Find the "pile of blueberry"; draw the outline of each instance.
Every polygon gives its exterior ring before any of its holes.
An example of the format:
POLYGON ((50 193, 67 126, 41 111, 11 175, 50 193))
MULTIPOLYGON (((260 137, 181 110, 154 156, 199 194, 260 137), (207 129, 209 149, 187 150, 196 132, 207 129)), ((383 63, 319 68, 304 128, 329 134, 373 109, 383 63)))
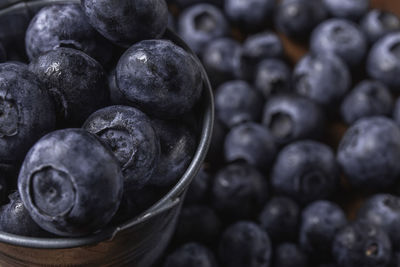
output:
POLYGON ((50 4, 34 13, 31 20, 24 23, 19 16, 8 17, 8 28, 0 27, 0 185, 0 231, 22 236, 43 237, 62 236, 66 237, 85 236, 101 230, 110 225, 117 225, 132 219, 157 201, 179 180, 191 161, 197 146, 199 127, 199 103, 203 87, 203 78, 201 66, 193 55, 164 37, 168 21, 168 9, 165 0, 110 1, 106 0, 82 0, 80 4, 50 4), (16 35, 17 31, 23 32, 23 38, 16 35), (24 37, 25 45, 20 43, 24 37))
POLYGON ((368 0, 170 0, 169 4, 171 15, 170 24, 201 58, 214 87, 217 119, 211 148, 205 165, 190 187, 172 243, 159 266, 166 267, 400 267, 400 99, 396 101, 400 88, 400 18, 390 12, 372 9, 368 0), (292 62, 287 54, 286 45, 288 39, 308 48, 308 53, 297 62, 292 62))

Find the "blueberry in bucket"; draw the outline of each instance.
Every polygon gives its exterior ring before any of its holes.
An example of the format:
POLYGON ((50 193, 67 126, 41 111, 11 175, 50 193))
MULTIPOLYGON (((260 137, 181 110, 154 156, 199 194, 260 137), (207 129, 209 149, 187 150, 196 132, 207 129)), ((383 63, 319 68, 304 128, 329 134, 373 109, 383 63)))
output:
POLYGON ((23 202, 33 220, 46 230, 52 233, 63 236, 81 236, 90 234, 100 229, 108 223, 118 209, 123 191, 123 177, 118 161, 110 150, 94 135, 82 129, 66 129, 56 131, 48 134, 38 141, 29 151, 21 168, 18 180, 18 188, 23 202))

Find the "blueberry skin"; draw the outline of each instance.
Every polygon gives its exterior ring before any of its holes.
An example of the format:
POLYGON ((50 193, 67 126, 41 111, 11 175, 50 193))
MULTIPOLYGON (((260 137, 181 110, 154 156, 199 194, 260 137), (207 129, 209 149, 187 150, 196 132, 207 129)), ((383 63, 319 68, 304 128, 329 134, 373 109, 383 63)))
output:
POLYGON ((269 23, 274 11, 275 5, 275 0, 249 0, 245 1, 229 0, 224 0, 224 11, 227 17, 232 24, 240 28, 246 32, 255 32, 261 30, 269 23))
POLYGON ((249 123, 244 123, 232 128, 225 138, 224 151, 226 162, 232 162, 242 160, 256 167, 260 170, 269 170, 275 158, 277 151, 277 149, 273 135, 270 132, 265 126, 257 123, 247 122, 249 123))
POLYGON ((215 90, 215 108, 217 117, 228 127, 231 128, 242 123, 247 122, 260 121, 264 101, 258 91, 257 91, 246 82, 242 80, 233 80, 222 84, 215 90))
POLYGON ((262 123, 268 128, 278 144, 283 145, 300 139, 317 138, 321 136, 324 130, 325 120, 325 115, 319 106, 314 102, 304 97, 291 94, 271 96, 266 103, 264 109, 262 123))
POLYGON ((366 67, 369 76, 376 80, 380 81, 393 89, 397 90, 400 85, 400 77, 398 74, 400 71, 400 33, 396 32, 397 33, 391 33, 380 39, 374 44, 370 51, 367 59, 367 63, 366 67))
POLYGON ((143 40, 160 38, 164 33, 168 23, 168 10, 165 0, 115 0, 111 1, 107 0, 81 0, 81 5, 91 25, 107 39, 123 47, 128 47, 137 42, 143 40))
POLYGON ((225 217, 220 219, 246 219, 251 218, 258 214, 263 206, 264 206, 268 196, 268 188, 267 179, 256 169, 249 165, 241 163, 235 163, 226 166, 219 170, 214 179, 212 186, 212 200, 213 206, 222 217, 225 217))
POLYGON ((397 123, 395 124, 400 125, 400 98, 397 98, 397 99, 394 105, 393 116, 393 120, 397 123))
POLYGON ((356 67, 362 62, 367 52, 367 40, 359 26, 352 22, 344 19, 337 19, 333 18, 325 21, 315 28, 312 34, 310 42, 310 48, 312 52, 325 54, 330 53, 334 53, 347 63, 349 67, 356 67))
POLYGON ((388 194, 378 194, 373 196, 366 200, 363 205, 359 210, 357 216, 358 220, 364 220, 377 226, 382 228, 388 235, 391 240, 392 246, 397 249, 400 248, 400 231, 398 227, 400 223, 400 198, 396 196, 388 194))
POLYGON ((265 59, 259 63, 255 71, 254 84, 255 88, 262 93, 267 100, 271 95, 275 94, 288 92, 291 88, 291 80, 292 74, 290 69, 288 65, 284 61, 277 59, 265 59))
POLYGON ((313 1, 303 0, 284 0, 279 2, 276 9, 275 16, 275 25, 277 30, 292 38, 302 40, 307 39, 311 31, 321 22, 327 17, 327 13, 320 0, 313 1))
POLYGON ((45 231, 32 219, 24 205, 22 201, 18 192, 15 192, 9 195, 9 203, 1 206, 0 211, 0 231, 8 233, 22 236, 37 237, 47 237, 51 234, 45 231))
POLYGON ((343 210, 335 203, 328 201, 316 201, 307 206, 302 212, 301 221, 299 242, 302 249, 315 257, 322 258, 322 259, 330 257, 332 243, 336 234, 342 227, 346 226, 347 222, 346 216, 343 210))
POLYGON ((386 34, 394 32, 400 30, 400 19, 395 14, 388 11, 381 10, 377 9, 373 9, 368 12, 363 18, 360 23, 361 28, 368 40, 371 45, 386 34))
POLYGON ((152 121, 156 134, 160 139, 160 144, 161 150, 160 159, 154 171, 148 183, 157 186, 170 186, 178 182, 191 162, 196 150, 197 142, 195 134, 187 127, 179 121, 170 121, 153 119, 152 121))
POLYGON ((0 63, 2 63, 6 61, 7 60, 7 56, 6 51, 2 43, 0 41, 0 63))
POLYGON ((266 231, 274 242, 291 241, 297 239, 299 219, 300 209, 297 203, 290 198, 278 196, 273 198, 267 202, 259 216, 258 221, 260 222, 260 226, 266 231))
POLYGON ((360 119, 347 130, 340 143, 337 153, 337 159, 349 181, 352 185, 358 188, 379 189, 388 188, 396 182, 400 173, 400 167, 398 163, 400 160, 400 128, 390 119, 378 116, 360 119))
POLYGON ((146 40, 138 43, 129 48, 121 57, 116 68, 116 77, 117 85, 125 99, 132 104, 137 106, 150 115, 161 117, 174 117, 188 112, 199 99, 202 91, 202 77, 200 67, 194 57, 180 47, 167 40, 146 40))
POLYGON ((265 31, 249 36, 244 42, 242 48, 240 60, 240 70, 243 78, 249 81, 252 81, 254 77, 254 73, 257 66, 263 59, 274 58, 282 58, 284 55, 284 50, 283 45, 278 35, 273 32, 269 31, 265 31))
POLYGON ((45 52, 61 47, 68 47, 83 51, 105 65, 112 57, 112 45, 102 37, 89 23, 84 13, 79 4, 64 4, 62 5, 56 4, 44 7, 33 17, 26 32, 25 41, 27 54, 30 60, 34 59, 45 52))
POLYGON ((308 260, 307 256, 296 244, 292 243, 283 243, 276 247, 274 253, 274 262, 273 267, 308 267, 308 260))
POLYGON ((64 126, 69 126, 80 127, 87 117, 95 111, 105 106, 109 103, 109 92, 107 84, 107 77, 101 65, 95 60, 81 51, 69 48, 57 48, 59 49, 49 51, 34 59, 29 65, 29 69, 38 76, 55 100, 58 118, 58 123, 64 126))
POLYGON ((18 179, 18 189, 23 203, 34 221, 42 228, 52 233, 63 236, 84 236, 100 229, 108 223, 117 210, 122 196, 124 179, 118 162, 111 151, 95 136, 82 129, 65 129, 49 133, 38 141, 29 151, 23 163, 18 179))
POLYGON ((357 21, 365 14, 367 13, 370 5, 370 0, 322 0, 324 6, 331 16, 341 18, 357 21))
POLYGON ((162 267, 217 267, 217 263, 215 257, 212 252, 207 248, 200 244, 196 243, 187 243, 180 247, 172 253, 168 255, 162 267))
POLYGON ((175 239, 178 243, 193 242, 200 242, 198 243, 213 245, 218 238, 221 232, 222 224, 219 218, 213 209, 207 206, 199 205, 190 205, 183 208, 180 214, 176 228, 175 235, 175 239))
POLYGON ((202 61, 205 68, 212 84, 215 87, 226 81, 237 79, 241 77, 240 70, 240 57, 242 48, 239 42, 230 38, 218 38, 220 39, 215 39, 209 42, 202 54, 202 61))
POLYGON ((294 91, 299 94, 309 98, 320 104, 328 110, 336 109, 347 92, 350 88, 351 84, 351 76, 349 68, 346 65, 340 58, 332 54, 318 53, 309 53, 300 60, 296 65, 293 74, 294 91))
POLYGON ((26 65, 21 63, 2 63, 0 66, 0 112, 3 116, 0 116, 0 164, 18 165, 23 159, 31 146, 44 135, 55 128, 55 110, 53 101, 48 93, 44 88, 43 85, 35 75, 29 71, 26 65))
POLYGON ((386 116, 391 115, 393 108, 393 98, 388 88, 383 84, 377 81, 370 80, 366 80, 359 83, 345 98, 342 103, 341 108, 341 113, 342 117, 347 124, 351 125, 357 120, 364 117, 379 116, 379 115, 386 116))
POLYGON ((184 10, 180 15, 178 19, 178 34, 191 48, 196 54, 201 55, 204 49, 209 42, 223 36, 227 35, 229 31, 229 25, 222 11, 218 7, 208 4, 200 3, 184 10))
POLYGON ((334 238, 332 253, 337 265, 343 267, 355 267, 359 266, 368 267, 386 267, 390 260, 392 249, 389 237, 382 229, 367 222, 363 221, 357 221, 348 225, 340 230, 334 238))
POLYGON ((255 223, 246 221, 240 221, 228 227, 224 232, 219 243, 219 247, 218 251, 219 259, 223 266, 236 267, 266 267, 270 266, 272 250, 272 246, 268 234, 264 231, 255 223))
POLYGON ((273 167, 271 175, 271 184, 275 193, 287 195, 304 204, 313 201, 330 197, 335 191, 339 181, 339 170, 334 153, 331 148, 324 144, 313 141, 306 140, 292 143, 283 148, 279 153, 273 167))
POLYGON ((96 134, 102 141, 108 145, 120 164, 124 178, 124 187, 128 189, 141 188, 148 182, 159 162, 160 154, 160 141, 150 119, 146 114, 135 108, 126 106, 110 106, 99 110, 90 115, 83 125, 82 128, 93 134, 96 134))
POLYGON ((205 172, 204 165, 200 170, 198 174, 194 177, 187 191, 184 204, 189 205, 205 203, 209 197, 210 190, 211 186, 211 182, 213 177, 206 171, 205 172))

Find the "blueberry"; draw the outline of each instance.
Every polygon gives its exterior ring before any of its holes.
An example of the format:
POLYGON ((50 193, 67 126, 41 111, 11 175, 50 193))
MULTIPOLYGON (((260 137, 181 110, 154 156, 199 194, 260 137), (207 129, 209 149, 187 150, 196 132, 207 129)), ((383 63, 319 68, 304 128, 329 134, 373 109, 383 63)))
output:
POLYGON ((268 128, 260 124, 250 122, 244 123, 232 128, 225 138, 225 147, 224 145, 225 158, 227 162, 242 160, 256 167, 260 170, 269 170, 275 158, 277 151, 274 138, 268 129, 268 128))
POLYGON ((202 54, 202 58, 204 66, 213 85, 217 86, 224 82, 235 79, 240 78, 240 58, 242 46, 235 40, 228 38, 218 38, 220 39, 215 39, 209 42, 202 54))
POLYGON ((328 16, 320 0, 311 1, 305 0, 281 0, 277 6, 275 14, 275 25, 278 31, 283 33, 292 38, 303 40, 307 38, 312 30, 322 21, 328 16))
POLYGON ((172 31, 176 32, 177 30, 176 22, 174 17, 169 11, 168 16, 168 29, 172 30, 172 31))
POLYGON ((325 117, 323 112, 317 104, 307 98, 299 96, 286 94, 288 95, 283 95, 273 96, 266 102, 263 113, 263 123, 270 131, 278 144, 286 144, 297 140, 309 138, 319 138, 324 130, 325 117))
POLYGON ((382 82, 388 86, 393 88, 397 90, 400 85, 400 77, 398 74, 400 71, 400 32, 391 33, 380 39, 375 43, 370 52, 368 56, 367 63, 367 71, 370 77, 382 82))
POLYGON ((260 225, 269 235, 274 242, 291 241, 297 238, 299 218, 300 209, 297 203, 291 199, 286 197, 275 197, 267 202, 259 216, 260 225))
POLYGON ((43 85, 34 74, 30 72, 25 64, 19 63, 1 63, 0 68, 0 165, 14 165, 22 161, 30 147, 41 137, 55 128, 55 111, 54 104, 48 93, 43 87, 43 85))
POLYGON ((0 63, 2 63, 6 61, 7 60, 7 56, 6 51, 2 43, 0 41, 0 63))
POLYGON ((308 265, 308 260, 307 256, 296 244, 292 243, 283 243, 276 247, 274 253, 274 262, 273 267, 307 267, 308 265))
POLYGON ((112 55, 112 45, 100 35, 88 22, 84 13, 79 4, 56 4, 46 6, 39 11, 31 21, 26 33, 25 42, 26 46, 26 50, 30 60, 34 59, 45 52, 61 47, 68 47, 80 50, 104 64, 110 60, 112 55))
POLYGON ((18 192, 15 192, 8 196, 10 201, 8 204, 1 206, 0 211, 0 231, 8 233, 22 236, 39 237, 46 237, 50 235, 41 228, 32 219, 24 205, 22 201, 18 192))
POLYGON ((223 13, 218 7, 208 4, 200 3, 184 10, 180 15, 178 19, 178 33, 182 38, 191 48, 196 54, 201 55, 204 49, 209 42, 217 38, 222 37, 228 34, 229 26, 223 13))
POLYGON ((396 196, 388 194, 378 194, 368 198, 358 212, 358 219, 365 220, 382 228, 388 235, 392 242, 392 246, 397 249, 400 248, 400 229, 397 227, 400 223, 400 198, 396 196))
POLYGON ((291 78, 292 74, 287 64, 281 60, 277 59, 265 59, 259 63, 256 69, 255 68, 254 86, 267 98, 274 94, 283 93, 288 92, 291 87, 291 78))
POLYGON ((107 105, 109 101, 109 93, 107 85, 107 77, 101 65, 95 60, 81 51, 69 48, 59 48, 47 52, 32 61, 29 66, 29 69, 36 74, 43 83, 52 96, 56 103, 59 124, 74 127, 80 126, 91 113, 107 105))
POLYGON ((271 182, 274 192, 284 194, 290 196, 302 203, 307 203, 313 201, 330 197, 334 193, 339 181, 339 172, 334 153, 331 148, 324 144, 313 141, 306 140, 289 144, 280 151, 274 164, 271 176, 271 182))
POLYGON ((337 154, 337 159, 347 177, 353 186, 374 189, 388 188, 396 182, 400 174, 400 166, 398 163, 400 160, 400 128, 390 119, 383 117, 369 117, 360 119, 349 128, 344 135, 340 143, 337 154))
POLYGON ((195 152, 197 143, 195 134, 190 129, 180 122, 174 121, 152 120, 156 134, 160 139, 161 152, 160 159, 156 167, 154 172, 149 181, 149 184, 160 186, 169 186, 177 183, 184 173, 192 160, 193 156, 195 152))
POLYGON ((332 202, 326 201, 316 201, 307 206, 302 213, 299 242, 302 249, 312 255, 321 259, 328 258, 331 256, 332 243, 336 234, 342 227, 346 226, 347 222, 346 216, 343 210, 339 206, 332 202))
POLYGON ((221 230, 221 222, 214 210, 207 206, 197 205, 190 205, 183 208, 178 219, 178 222, 176 227, 175 238, 179 243, 183 243, 193 241, 211 245, 216 242, 221 230))
POLYGON ((217 118, 216 118, 214 122, 214 129, 213 129, 211 141, 209 149, 205 161, 215 167, 216 167, 222 163, 224 162, 224 142, 227 132, 227 130, 221 121, 217 118))
POLYGON ((168 10, 165 0, 118 0, 114 1, 104 0, 81 0, 81 5, 91 25, 105 37, 111 41, 123 47, 128 47, 137 42, 143 40, 157 38, 162 36, 167 26, 168 18, 168 10))
POLYGON ((278 35, 270 31, 265 31, 250 36, 244 41, 241 54, 240 63, 240 70, 242 74, 244 79, 251 81, 253 80, 254 73, 257 66, 263 59, 274 58, 282 58, 284 55, 284 50, 283 45, 278 35))
POLYGON ((364 221, 357 221, 348 225, 338 232, 334 239, 332 252, 336 262, 337 262, 338 266, 345 267, 356 267, 360 266, 367 267, 384 267, 389 263, 391 256, 391 249, 392 251, 390 240, 387 234, 380 228, 364 221))
POLYGON ((338 57, 332 54, 318 53, 309 53, 300 60, 295 67, 293 76, 294 90, 299 94, 307 97, 322 105, 328 110, 332 110, 336 108, 346 93, 350 89, 351 83, 351 75, 349 70, 345 63, 338 57))
POLYGON ((122 196, 123 184, 123 176, 118 162, 111 151, 95 136, 81 129, 67 129, 56 131, 48 134, 39 140, 28 153, 21 168, 18 180, 18 188, 23 202, 32 218, 42 228, 54 234, 65 236, 80 236, 89 234, 99 229, 108 223, 117 210, 122 196))
POLYGON ((393 98, 388 88, 383 84, 377 81, 370 80, 366 80, 359 83, 345 98, 342 103, 341 108, 341 113, 342 117, 346 123, 350 125, 360 118, 373 116, 384 115, 388 116, 391 115, 393 108, 393 98))
POLYGON ((227 127, 231 128, 239 124, 246 122, 259 121, 260 119, 264 102, 260 94, 246 82, 242 80, 235 80, 224 83, 218 87, 215 93, 215 107, 217 116, 227 127))
POLYGON ((336 17, 357 21, 365 14, 367 13, 369 8, 370 0, 322 0, 324 6, 331 16, 336 17))
MULTIPOLYGON (((223 1, 225 0, 169 0, 172 3, 176 5, 180 8, 186 8, 190 6, 198 4, 207 3, 220 7, 223 5, 223 1)), ((167 1, 168 4, 168 0, 167 1)))
POLYGON ((164 40, 147 40, 138 43, 129 48, 119 60, 116 70, 116 77, 117 85, 124 97, 131 103, 138 106, 149 114, 161 117, 173 117, 180 115, 189 111, 200 97, 202 89, 202 77, 199 65, 193 56, 170 41, 164 40))
POLYGON ((110 106, 99 110, 92 114, 85 122, 82 127, 89 132, 97 135, 102 141, 108 145, 120 164, 124 178, 124 187, 131 189, 143 187, 148 182, 159 162, 160 152, 160 140, 149 118, 142 112, 136 108, 125 106, 110 106))
POLYGON ((187 243, 168 255, 162 267, 217 267, 216 259, 211 251, 207 248, 200 244, 196 243, 187 243))
POLYGON ((233 25, 237 26, 246 32, 255 32, 263 29, 270 21, 269 21, 273 14, 275 6, 275 0, 249 0, 243 1, 239 0, 224 0, 224 11, 226 15, 233 25))
POLYGON ((0 174, 0 205, 3 204, 7 197, 8 189, 7 182, 9 178, 7 172, 3 171, 1 171, 0 174))
POLYGON ((212 197, 213 205, 220 215, 227 219, 246 219, 254 217, 261 209, 264 206, 268 196, 268 188, 267 179, 258 170, 251 166, 241 163, 234 163, 226 166, 219 170, 214 179, 212 186, 212 197))
POLYGON ((343 19, 329 19, 318 26, 312 33, 310 44, 311 51, 324 54, 333 53, 341 58, 351 67, 356 67, 362 62, 367 51, 367 41, 363 33, 357 25, 350 21, 343 19))
POLYGON ((245 221, 240 221, 230 226, 224 231, 219 244, 219 259, 223 266, 236 267, 266 267, 270 266, 272 250, 271 242, 267 233, 254 223, 245 221))
POLYGON ((397 99, 394 106, 393 115, 393 119, 399 126, 400 124, 400 98, 397 98, 397 99))
POLYGON ((209 196, 212 178, 210 174, 205 170, 203 165, 198 174, 194 177, 190 185, 186 194, 185 201, 184 203, 187 205, 204 203, 207 201, 209 196))
POLYGON ((373 9, 368 12, 364 17, 360 23, 361 29, 362 29, 370 44, 372 44, 385 35, 396 31, 400 30, 400 20, 395 14, 388 11, 381 10, 377 9, 373 9))

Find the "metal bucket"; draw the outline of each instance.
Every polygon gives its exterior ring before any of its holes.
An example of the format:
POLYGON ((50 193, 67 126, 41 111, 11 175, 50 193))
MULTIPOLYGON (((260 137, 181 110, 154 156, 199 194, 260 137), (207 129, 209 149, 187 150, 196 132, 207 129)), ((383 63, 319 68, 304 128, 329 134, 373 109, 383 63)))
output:
MULTIPOLYGON (((180 211, 185 193, 189 185, 198 172, 207 152, 211 137, 214 117, 212 92, 210 84, 204 69, 202 69, 204 89, 201 102, 199 106, 199 118, 202 128, 196 152, 190 165, 179 181, 165 196, 143 213, 129 221, 116 227, 110 227, 90 236, 78 238, 38 238, 26 237, 0 232, 0 266, 122 266, 149 267, 158 259, 167 246, 175 228, 177 217, 180 211)), ((42 7, 49 4, 79 2, 79 0, 42 0, 21 2, 17 0, 0 0, 0 24, 4 25, 11 16, 19 16, 18 21, 28 21, 42 7)), ((163 38, 169 39, 194 55, 192 51, 188 48, 180 38, 168 30, 163 38)), ((8 23, 7 27, 14 27, 8 23)))

